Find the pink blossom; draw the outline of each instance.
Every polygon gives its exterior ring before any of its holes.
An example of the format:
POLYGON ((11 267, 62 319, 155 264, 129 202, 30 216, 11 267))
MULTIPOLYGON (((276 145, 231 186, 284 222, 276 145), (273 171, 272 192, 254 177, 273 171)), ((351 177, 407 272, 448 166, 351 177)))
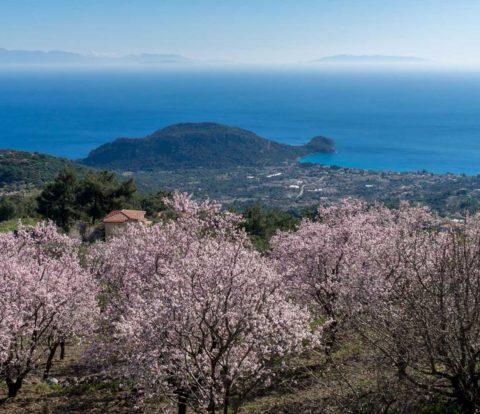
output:
POLYGON ((270 261, 252 249, 245 232, 237 229, 238 216, 221 212, 219 206, 210 203, 198 204, 181 195, 176 195, 172 204, 179 216, 177 220, 148 227, 131 225, 124 234, 95 249, 92 258, 94 268, 109 292, 109 302, 104 313, 113 325, 113 340, 107 345, 126 357, 123 361, 124 372, 142 381, 151 393, 175 397, 182 394, 190 405, 203 407, 212 412, 221 405, 236 404, 242 401, 252 388, 268 384, 281 367, 281 362, 291 355, 304 351, 308 339, 313 346, 318 337, 310 332, 309 323, 310 316, 305 307, 292 302, 280 276, 271 266, 270 261))
POLYGON ((415 228, 421 228, 433 219, 425 210, 404 205, 398 210, 392 210, 380 205, 369 206, 361 201, 344 200, 341 204, 318 209, 318 221, 303 220, 297 231, 289 232, 279 232, 271 241, 271 256, 285 280, 300 301, 308 305, 315 305, 314 309, 319 317, 326 318, 333 333, 335 332, 339 315, 347 315, 361 310, 363 306, 373 302, 388 291, 388 274, 400 264, 399 256, 402 240, 415 228))
POLYGON ((90 274, 81 268, 77 255, 78 245, 67 236, 59 234, 52 223, 43 223, 31 228, 23 227, 16 233, 0 233, 0 315, 0 377, 7 382, 10 396, 15 396, 25 377, 46 354, 50 344, 57 341, 78 338, 90 333, 94 326, 97 311, 96 294, 96 285, 90 274))

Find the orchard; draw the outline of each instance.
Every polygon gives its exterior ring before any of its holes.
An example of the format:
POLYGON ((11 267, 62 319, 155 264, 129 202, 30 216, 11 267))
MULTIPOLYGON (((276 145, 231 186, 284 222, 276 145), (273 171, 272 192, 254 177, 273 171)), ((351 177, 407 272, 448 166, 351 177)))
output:
POLYGON ((156 225, 129 225, 121 233, 105 242, 81 246, 48 222, 0 235, 0 379, 6 383, 7 399, 16 397, 29 375, 40 368, 47 379, 57 351, 65 344, 80 343, 93 364, 142 388, 141 399, 172 402, 178 412, 237 413, 246 402, 288 380, 288 373, 298 360, 312 353, 322 353, 328 362, 341 345, 343 332, 354 332, 382 369, 395 373, 397 381, 420 393, 455 402, 464 413, 474 413, 480 402, 480 216, 467 216, 463 223, 443 221, 427 209, 403 205, 395 209, 348 200, 336 205, 319 208, 315 219, 304 219, 295 230, 277 232, 272 239, 269 251, 257 252, 242 224, 242 217, 226 211, 214 202, 197 202, 182 193, 165 200, 169 212, 156 225))

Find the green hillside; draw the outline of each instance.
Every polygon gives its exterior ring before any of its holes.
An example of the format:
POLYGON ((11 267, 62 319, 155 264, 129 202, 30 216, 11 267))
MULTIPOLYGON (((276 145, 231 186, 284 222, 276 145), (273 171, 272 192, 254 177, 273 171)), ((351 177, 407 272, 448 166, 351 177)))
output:
POLYGON ((70 167, 78 170, 86 168, 72 161, 61 158, 35 152, 29 152, 0 149, 0 188, 13 188, 23 186, 41 187, 47 182, 52 181, 61 170, 65 168, 70 167))
POLYGON ((307 144, 300 146, 287 145, 265 139, 248 130, 212 123, 186 123, 169 126, 141 139, 121 138, 101 146, 90 153, 83 163, 94 167, 133 171, 160 169, 171 170, 202 167, 209 168, 228 168, 242 166, 258 166, 277 165, 285 161, 294 162, 297 158, 308 154, 322 152, 335 152, 333 140, 322 137, 315 137, 307 144))

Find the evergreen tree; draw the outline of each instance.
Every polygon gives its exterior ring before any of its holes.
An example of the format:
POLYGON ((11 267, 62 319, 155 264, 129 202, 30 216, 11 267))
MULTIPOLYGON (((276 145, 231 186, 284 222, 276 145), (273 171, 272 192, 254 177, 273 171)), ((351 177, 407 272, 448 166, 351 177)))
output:
POLYGON ((53 183, 48 184, 40 194, 38 198, 38 213, 44 217, 53 221, 64 230, 68 230, 73 223, 79 216, 79 212, 76 199, 78 188, 78 181, 75 172, 71 169, 63 169, 58 175, 53 183))
POLYGON ((295 229, 300 220, 297 216, 292 213, 274 209, 267 209, 258 204, 255 204, 245 210, 243 214, 245 230, 249 235, 256 248, 261 251, 265 251, 268 249, 270 240, 277 230, 287 231, 295 229))
POLYGON ((4 221, 9 220, 16 217, 16 209, 15 204, 14 204, 9 200, 5 198, 0 201, 0 221, 4 221))
POLYGON ((108 171, 96 172, 91 171, 87 173, 81 182, 77 197, 77 202, 81 209, 90 219, 92 223, 99 219, 103 218, 106 214, 113 210, 123 208, 130 203, 136 193, 136 187, 133 179, 123 182, 118 181, 114 173, 108 171))
POLYGON ((139 195, 139 206, 141 209, 146 211, 147 216, 153 217, 160 212, 166 211, 167 207, 165 204, 165 198, 173 196, 170 192, 166 191, 159 191, 155 193, 147 193, 139 195))

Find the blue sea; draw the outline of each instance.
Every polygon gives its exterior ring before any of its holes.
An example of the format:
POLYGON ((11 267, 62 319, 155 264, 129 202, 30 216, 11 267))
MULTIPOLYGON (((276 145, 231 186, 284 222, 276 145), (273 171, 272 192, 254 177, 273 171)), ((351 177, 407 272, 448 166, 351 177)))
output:
POLYGON ((337 143, 337 154, 308 156, 304 160, 331 165, 393 171, 412 171, 425 170, 438 173, 451 172, 475 175, 480 173, 480 72, 435 70, 358 70, 241 69, 158 70, 28 70, 0 69, 0 147, 42 152, 74 159, 85 157, 94 147, 119 137, 142 137, 162 127, 179 122, 213 121, 249 129, 266 138, 289 144, 303 144, 315 135, 332 137, 337 143))

